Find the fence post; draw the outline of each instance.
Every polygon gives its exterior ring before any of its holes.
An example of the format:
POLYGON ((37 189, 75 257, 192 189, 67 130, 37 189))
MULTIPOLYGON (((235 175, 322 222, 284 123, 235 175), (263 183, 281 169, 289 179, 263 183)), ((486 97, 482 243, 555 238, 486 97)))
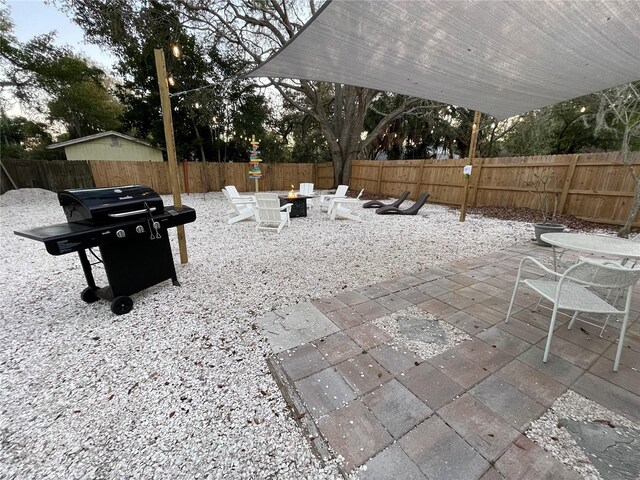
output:
POLYGON ((381 187, 382 175, 383 161, 381 160, 379 160, 378 179, 377 186, 377 190, 376 192, 379 196, 381 193, 381 187))
POLYGON ((568 194, 572 181, 575 169, 579 156, 579 154, 575 154, 569 164, 558 205, 558 213, 561 214, 563 213, 567 198, 568 194))
POLYGON ((469 202, 470 206, 475 206, 476 204, 478 190, 480 182, 480 178, 482 170, 483 163, 484 163, 482 158, 477 158, 477 163, 475 167, 475 174, 473 175, 474 181, 472 185, 473 190, 472 192, 472 196, 469 202))
POLYGON ((424 169, 424 165, 426 160, 422 160, 418 175, 418 180, 416 186, 416 192, 414 197, 413 198, 414 200, 417 199, 420 193, 420 189, 422 184, 422 178, 424 169))

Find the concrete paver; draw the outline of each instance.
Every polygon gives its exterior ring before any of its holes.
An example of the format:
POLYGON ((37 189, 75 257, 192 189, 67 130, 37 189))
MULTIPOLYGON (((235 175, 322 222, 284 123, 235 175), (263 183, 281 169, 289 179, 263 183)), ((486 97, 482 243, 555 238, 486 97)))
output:
POLYGON ((386 332, 369 322, 367 322, 346 330, 345 333, 350 336, 353 340, 365 350, 371 349, 379 345, 389 342, 391 338, 386 332))
POLYGON ((421 358, 416 355, 405 347, 396 344, 394 345, 383 344, 370 350, 369 349, 369 354, 389 372, 393 375, 399 374, 408 370, 414 366, 418 365, 422 361, 421 358))
POLYGON ((530 348, 532 345, 496 326, 492 326, 486 330, 478 333, 477 337, 490 345, 513 356, 518 356, 526 350, 530 348))
POLYGON ((500 457, 512 443, 519 437, 520 433, 499 416, 495 414, 488 408, 468 394, 464 394, 439 410, 438 415, 451 426, 488 461, 494 461, 500 457))
POLYGON ((329 364, 334 365, 342 362, 362 352, 362 348, 353 341, 349 336, 342 332, 338 332, 313 342, 320 354, 329 364))
POLYGON ((567 386, 517 360, 510 363, 497 372, 496 375, 516 388, 525 394, 530 398, 547 407, 550 407, 556 399, 566 392, 567 386))
POLYGON ((571 388, 576 392, 586 397, 615 412, 619 413, 636 422, 640 422, 640 397, 590 373, 585 373, 571 388))
POLYGON ((431 408, 436 410, 448 403, 454 398, 464 392, 464 388, 446 375, 442 373, 436 368, 427 363, 423 363, 396 377, 398 380, 431 408))
MULTIPOLYGON (((275 355, 268 360, 286 398, 290 400, 300 422, 313 422, 314 442, 323 441, 344 460, 341 469, 364 479, 447 479, 454 478, 492 480, 553 478, 574 480, 578 475, 521 434, 569 388, 636 423, 640 422, 640 301, 634 301, 633 321, 628 329, 620 372, 611 372, 619 326, 611 323, 600 338, 600 329, 579 322, 569 331, 564 317, 555 331, 549 363, 541 362, 550 314, 543 308, 533 311, 538 299, 524 288, 520 288, 509 324, 504 323, 520 259, 524 254, 547 259, 551 251, 535 246, 517 246, 494 254, 427 269, 342 294, 271 312, 257 321, 267 337, 275 355), (435 357, 423 359, 374 324, 375 320, 413 305, 461 329, 473 337, 435 357)), ((437 340, 432 331, 400 317, 396 319, 398 329, 427 343, 437 340)), ((589 430, 578 424, 577 433, 589 430)))
POLYGON ((470 314, 462 310, 446 316, 442 318, 448 323, 472 335, 476 335, 481 332, 489 328, 492 325, 483 321, 470 314))
POLYGON ((465 389, 468 389, 480 382, 491 373, 489 370, 478 365, 472 360, 457 351, 460 346, 448 350, 441 354, 427 360, 431 365, 438 369, 465 389))
POLYGON ((492 375, 469 391, 476 400, 481 402, 493 412, 498 415, 513 427, 519 431, 523 432, 530 423, 542 415, 546 409, 544 406, 536 402, 499 377, 492 375))
MULTIPOLYGON (((581 347, 560 337, 553 335, 550 353, 565 360, 582 369, 587 369, 592 366, 599 357, 600 356, 596 353, 581 347)), ((542 349, 545 349, 546 338, 538 342, 537 346, 542 349)))
POLYGON ((428 478, 443 480, 474 480, 480 478, 489 466, 488 462, 481 456, 450 427, 437 416, 431 416, 399 441, 400 446, 428 478))
POLYGON ((336 366, 337 371, 344 377, 347 382, 357 394, 363 395, 380 386, 391 379, 391 375, 377 362, 368 354, 360 354, 337 365, 336 366))
POLYGON ((433 413, 433 411, 401 384, 397 380, 393 379, 371 392, 363 398, 363 402, 380 421, 390 434, 397 439, 401 437, 406 433, 433 413))
POLYGON ((388 447, 371 459, 366 464, 366 469, 359 473, 359 479, 364 480, 428 480, 419 469, 399 446, 394 444, 388 447))
POLYGON ((312 416, 317 419, 330 412, 354 400, 357 396, 341 375, 340 375, 332 368, 328 368, 296 382, 295 385, 302 399, 306 404, 312 416))
POLYGON ((338 331, 340 329, 316 307, 309 302, 299 304, 271 312, 256 322, 264 331, 275 353, 278 353, 338 331))
POLYGON ((576 473, 561 467, 563 466, 547 454, 538 446, 533 442, 522 435, 496 463, 496 467, 507 479, 532 480, 548 479, 559 480, 579 480, 582 478, 576 473))
POLYGON ((533 347, 526 351, 518 357, 519 360, 568 386, 577 380, 585 371, 567 361, 550 354, 546 363, 543 362, 543 356, 544 350, 537 347, 533 347))
POLYGON ((346 308, 335 310, 327 314, 327 317, 336 325, 342 330, 344 330, 361 324, 367 320, 360 314, 351 307, 346 307, 346 308))
POLYGON ((291 350, 282 352, 276 357, 289 377, 291 381, 296 381, 311 375, 327 368, 329 364, 322 356, 313 344, 304 344, 291 350))
POLYGON ((363 464, 369 459, 393 442, 393 439, 371 412, 359 401, 354 401, 345 407, 335 411, 320 420, 317 424, 333 449, 345 459, 344 469, 348 472, 363 464))

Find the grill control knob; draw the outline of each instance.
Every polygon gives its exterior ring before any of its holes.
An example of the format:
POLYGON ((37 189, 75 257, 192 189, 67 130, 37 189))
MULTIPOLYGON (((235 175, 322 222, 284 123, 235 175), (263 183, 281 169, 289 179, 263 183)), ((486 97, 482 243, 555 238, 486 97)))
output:
POLYGON ((144 233, 144 227, 142 225, 138 225, 137 227, 136 225, 135 231, 140 234, 143 233, 144 233))
POLYGON ((124 238, 126 235, 125 231, 121 229, 116 231, 116 236, 119 238, 124 238))

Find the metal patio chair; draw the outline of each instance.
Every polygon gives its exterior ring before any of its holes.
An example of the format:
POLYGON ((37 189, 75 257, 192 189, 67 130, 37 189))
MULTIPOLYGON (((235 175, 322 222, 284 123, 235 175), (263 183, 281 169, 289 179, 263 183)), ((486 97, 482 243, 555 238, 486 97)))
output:
MULTIPOLYGON (((574 312, 567 328, 571 329, 580 312, 610 315, 623 315, 616 356, 613 371, 618 371, 626 330, 628 325, 633 287, 640 278, 640 269, 628 268, 612 261, 596 261, 584 258, 562 273, 558 273, 548 268, 532 257, 524 257, 520 264, 505 323, 509 320, 518 288, 521 283, 529 287, 553 304, 552 315, 550 321, 543 358, 543 362, 547 362, 557 315, 559 310, 566 310, 574 312), (624 309, 620 310, 615 305, 600 297, 593 289, 622 289, 625 293, 624 309), (528 262, 539 268, 548 277, 521 280, 523 269, 528 262)), ((591 323, 582 319, 577 319, 582 322, 591 323)))

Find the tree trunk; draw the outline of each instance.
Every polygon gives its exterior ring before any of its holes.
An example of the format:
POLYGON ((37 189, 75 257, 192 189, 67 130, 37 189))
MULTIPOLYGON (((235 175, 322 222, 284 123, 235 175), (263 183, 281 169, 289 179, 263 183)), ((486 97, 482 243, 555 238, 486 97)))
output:
POLYGON ((191 119, 196 136, 199 146, 201 157, 201 159, 203 163, 206 161, 205 154, 203 146, 203 141, 197 127, 195 120, 192 117, 191 119))

